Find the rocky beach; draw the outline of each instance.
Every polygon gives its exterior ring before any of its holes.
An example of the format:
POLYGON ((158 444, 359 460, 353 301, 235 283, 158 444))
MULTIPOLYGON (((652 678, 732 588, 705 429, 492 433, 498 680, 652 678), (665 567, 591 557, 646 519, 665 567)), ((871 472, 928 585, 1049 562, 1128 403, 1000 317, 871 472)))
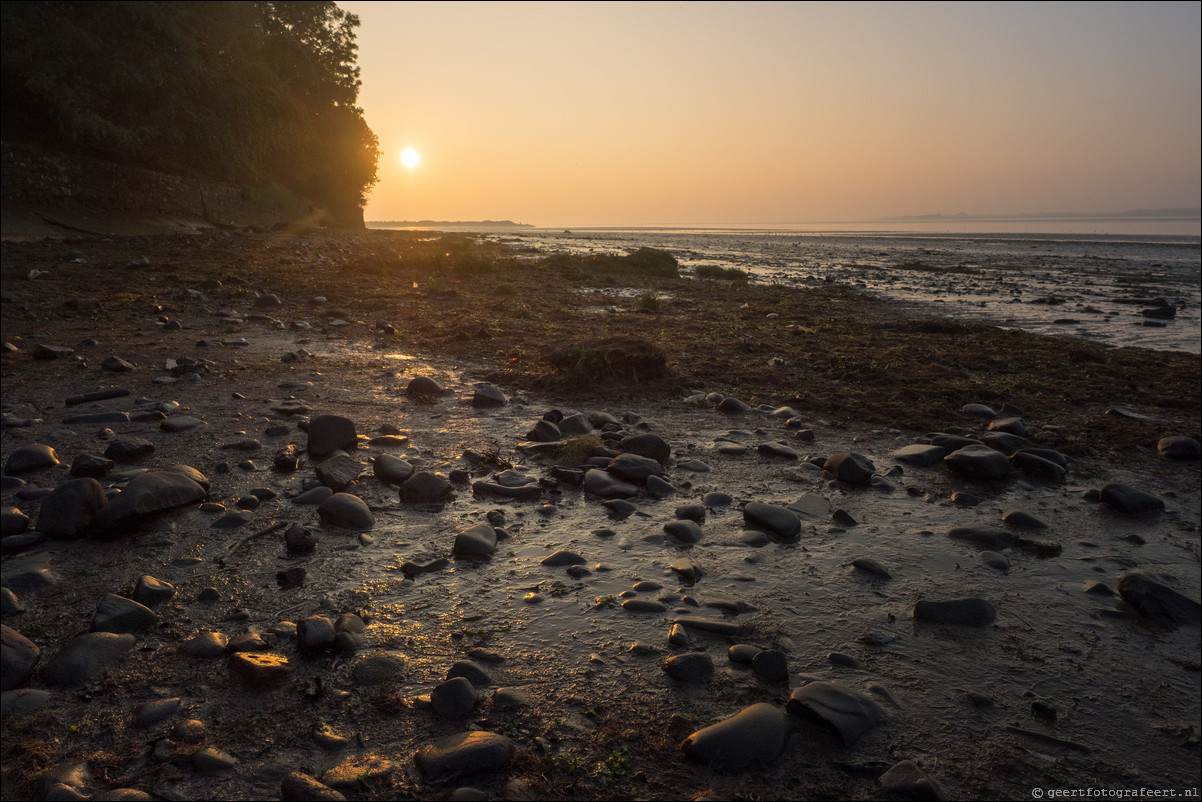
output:
POLYGON ((1031 798, 1033 788, 1198 790, 1202 622, 1199 359, 1196 354, 1124 348, 935 317, 836 283, 790 286, 683 276, 664 252, 558 258, 464 233, 205 232, 187 235, 6 242, 3 247, 3 782, 5 798, 74 799, 784 799, 1031 798))

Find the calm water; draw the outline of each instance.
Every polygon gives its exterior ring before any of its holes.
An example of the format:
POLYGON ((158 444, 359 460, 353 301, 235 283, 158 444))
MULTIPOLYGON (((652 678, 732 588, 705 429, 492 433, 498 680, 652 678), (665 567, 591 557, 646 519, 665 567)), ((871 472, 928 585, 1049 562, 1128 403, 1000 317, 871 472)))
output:
MULTIPOLYGON (((702 265, 740 268, 757 280, 803 287, 831 283, 849 285, 877 296, 943 316, 983 322, 1045 334, 1076 336, 1107 344, 1199 353, 1202 349, 1199 308, 1202 271, 1202 241, 1196 234, 1156 233, 1100 234, 1084 230, 1100 223, 1078 223, 1076 233, 930 233, 903 231, 807 231, 764 228, 582 229, 512 229, 489 232, 490 236, 519 247, 581 253, 623 253, 643 245, 672 251, 686 273, 702 265), (1139 314, 1163 301, 1178 307, 1175 320, 1156 320, 1139 314)), ((1198 226, 1196 222, 1187 225, 1127 224, 1127 230, 1185 231, 1198 226)))

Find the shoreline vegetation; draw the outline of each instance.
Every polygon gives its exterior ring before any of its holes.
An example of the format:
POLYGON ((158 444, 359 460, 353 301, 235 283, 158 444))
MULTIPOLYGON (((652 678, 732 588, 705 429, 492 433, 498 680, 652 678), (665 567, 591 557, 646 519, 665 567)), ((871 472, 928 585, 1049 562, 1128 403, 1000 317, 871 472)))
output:
POLYGON ((453 221, 424 219, 424 220, 403 221, 393 220, 374 220, 366 222, 366 227, 375 229, 421 227, 428 228, 440 226, 457 227, 464 227, 475 226, 493 228, 535 228, 534 224, 520 223, 508 220, 453 221))
MULTIPOLYGON (((762 403, 791 405, 844 423, 930 432, 968 403, 1013 404, 1065 431, 1064 452, 1072 455, 1117 448, 1138 457, 1166 431, 1198 437, 1202 397, 1197 355, 1108 346, 1071 337, 1049 337, 946 318, 924 317, 839 284, 809 289, 751 283, 741 271, 681 271, 672 254, 645 247, 625 256, 549 254, 467 233, 368 229, 365 233, 217 233, 89 242, 103 270, 120 264, 131 248, 143 250, 154 267, 137 272, 138 289, 108 290, 87 277, 96 267, 61 263, 56 245, 5 243, 6 338, 20 315, 30 270, 46 269, 51 281, 77 275, 68 286, 87 287, 87 299, 114 315, 134 305, 195 290, 211 303, 256 292, 296 298, 295 317, 316 314, 346 319, 380 350, 427 353, 472 366, 481 379, 520 390, 626 398, 716 389, 762 403), (603 342, 616 339, 663 364, 655 374, 588 369, 589 364, 611 365, 603 342), (569 367, 551 357, 572 348, 585 356, 569 367), (328 297, 328 306, 315 310, 307 298, 328 297)), ((71 294, 22 313, 52 319, 70 314, 71 294)))

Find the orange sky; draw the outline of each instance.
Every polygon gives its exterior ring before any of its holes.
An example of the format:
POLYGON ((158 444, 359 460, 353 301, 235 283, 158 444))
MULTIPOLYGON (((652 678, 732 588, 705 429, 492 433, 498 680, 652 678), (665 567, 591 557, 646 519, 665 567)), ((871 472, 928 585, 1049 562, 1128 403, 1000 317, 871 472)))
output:
POLYGON ((1202 53, 1200 3, 902 3, 339 3, 360 18, 361 104, 383 152, 366 219, 511 220, 544 226, 663 225, 853 221, 929 213, 1113 212, 1130 209, 1202 206, 1202 53), (419 151, 422 161, 411 169, 399 162, 404 147, 419 151))

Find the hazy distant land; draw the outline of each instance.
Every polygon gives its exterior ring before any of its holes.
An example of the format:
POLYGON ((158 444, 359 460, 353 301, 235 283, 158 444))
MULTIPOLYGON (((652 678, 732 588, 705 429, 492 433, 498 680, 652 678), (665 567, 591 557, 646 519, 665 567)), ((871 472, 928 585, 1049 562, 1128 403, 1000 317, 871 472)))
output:
POLYGON ((452 221, 438 220, 421 220, 417 221, 367 221, 367 227, 387 228, 423 227, 479 227, 500 228, 504 227, 521 228, 534 228, 532 224, 514 222, 509 220, 452 221))
POLYGON ((881 218, 882 222, 970 221, 1044 221, 1048 222, 1063 221, 1155 220, 1160 221, 1202 219, 1202 208, 1165 208, 1161 209, 1145 209, 1106 213, 1059 212, 992 215, 971 215, 966 213, 952 214, 929 214, 887 217, 881 218))

